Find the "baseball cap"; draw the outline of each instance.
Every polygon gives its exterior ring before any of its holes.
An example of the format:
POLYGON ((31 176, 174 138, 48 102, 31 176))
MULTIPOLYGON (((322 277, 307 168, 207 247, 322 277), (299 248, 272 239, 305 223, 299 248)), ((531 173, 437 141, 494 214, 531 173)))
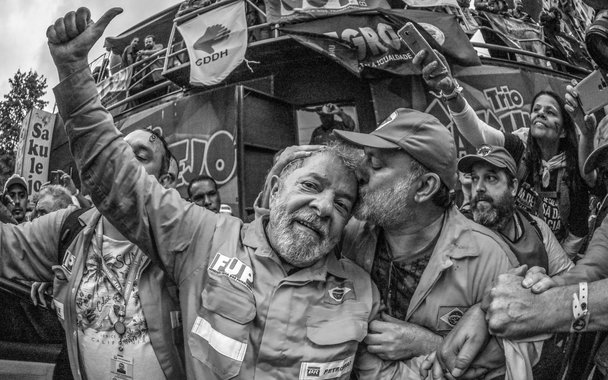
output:
POLYGON ((596 169, 600 166, 606 164, 608 160, 608 143, 606 143, 598 147, 591 153, 585 161, 583 168, 584 173, 587 174, 596 169))
POLYGON ((458 163, 458 170, 465 173, 471 172, 473 165, 480 162, 484 162, 494 167, 507 170, 515 178, 517 171, 515 161, 509 152, 502 146, 481 145, 478 149, 476 154, 467 155, 461 158, 458 163))
POLYGON ((447 127, 440 123, 438 119, 429 114, 411 109, 399 108, 380 124, 376 130, 368 134, 338 130, 334 130, 334 134, 342 139, 359 146, 383 149, 402 149, 431 171, 439 176, 441 180, 450 190, 454 188, 457 179, 456 168, 456 146, 452 135, 447 127))
POLYGON ((9 188, 14 185, 17 184, 23 186, 27 192, 28 187, 24 178, 15 173, 8 179, 4 186, 3 193, 4 194, 6 194, 9 188))

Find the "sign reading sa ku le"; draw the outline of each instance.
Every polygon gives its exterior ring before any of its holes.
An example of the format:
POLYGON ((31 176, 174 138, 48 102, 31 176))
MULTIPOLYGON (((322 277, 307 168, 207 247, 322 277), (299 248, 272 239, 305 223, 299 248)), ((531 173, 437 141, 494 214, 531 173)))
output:
POLYGON ((48 182, 49 163, 53 132, 56 115, 42 110, 34 109, 26 115, 23 122, 17 147, 15 168, 15 172, 25 178, 28 186, 28 194, 31 196, 39 191, 43 183, 48 182))

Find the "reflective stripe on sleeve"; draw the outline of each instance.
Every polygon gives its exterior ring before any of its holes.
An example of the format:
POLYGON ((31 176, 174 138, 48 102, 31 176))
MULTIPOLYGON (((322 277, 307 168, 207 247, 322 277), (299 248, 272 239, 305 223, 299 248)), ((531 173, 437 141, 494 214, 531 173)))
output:
POLYGON ((206 320, 200 317, 197 317, 191 331, 206 340, 213 349, 219 353, 234 360, 241 362, 243 361, 247 347, 247 343, 238 341, 221 333, 213 328, 206 320))

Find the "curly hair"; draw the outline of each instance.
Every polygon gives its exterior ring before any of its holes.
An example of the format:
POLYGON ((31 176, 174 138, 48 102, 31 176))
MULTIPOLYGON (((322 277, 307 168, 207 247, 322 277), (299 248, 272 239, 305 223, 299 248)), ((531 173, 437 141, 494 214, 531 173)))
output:
MULTIPOLYGON (((579 173, 578 158, 578 146, 575 123, 565 108, 565 103, 559 95, 551 91, 541 91, 535 95, 532 101, 532 106, 541 95, 549 96, 557 102, 563 121, 563 130, 566 136, 559 138, 558 152, 565 152, 566 165, 566 182, 570 190, 579 191, 582 185, 582 179, 579 173)), ((540 183, 540 177, 542 154, 540 147, 531 133, 529 133, 527 143, 528 148, 526 154, 527 177, 532 179, 530 185, 534 187, 540 183)))

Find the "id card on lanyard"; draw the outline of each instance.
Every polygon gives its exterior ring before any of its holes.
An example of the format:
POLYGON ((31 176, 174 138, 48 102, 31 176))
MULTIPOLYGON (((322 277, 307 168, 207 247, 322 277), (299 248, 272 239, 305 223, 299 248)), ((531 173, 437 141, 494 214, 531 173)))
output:
POLYGON ((133 379, 133 360, 119 354, 113 356, 110 361, 110 372, 112 375, 111 379, 114 380, 114 379, 129 380, 133 379))

